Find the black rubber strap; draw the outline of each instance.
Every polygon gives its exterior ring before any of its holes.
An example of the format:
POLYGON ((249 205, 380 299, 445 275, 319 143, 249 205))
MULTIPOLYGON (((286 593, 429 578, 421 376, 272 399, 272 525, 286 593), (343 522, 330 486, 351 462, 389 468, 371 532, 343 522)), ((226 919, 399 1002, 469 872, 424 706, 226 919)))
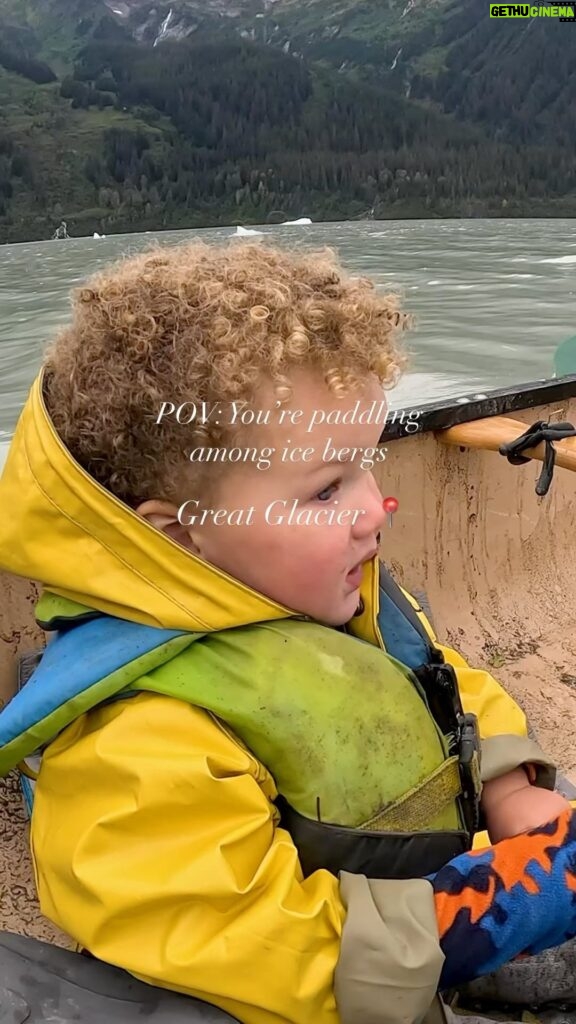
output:
POLYGON ((561 422, 549 423, 545 421, 538 421, 532 425, 521 435, 513 441, 500 446, 499 453, 505 456, 512 465, 518 465, 528 463, 531 459, 522 455, 523 451, 536 447, 541 443, 545 442, 545 455, 542 469, 536 485, 536 493, 540 496, 546 495, 552 482, 556 455, 553 442, 569 437, 576 436, 576 428, 570 422, 561 422))

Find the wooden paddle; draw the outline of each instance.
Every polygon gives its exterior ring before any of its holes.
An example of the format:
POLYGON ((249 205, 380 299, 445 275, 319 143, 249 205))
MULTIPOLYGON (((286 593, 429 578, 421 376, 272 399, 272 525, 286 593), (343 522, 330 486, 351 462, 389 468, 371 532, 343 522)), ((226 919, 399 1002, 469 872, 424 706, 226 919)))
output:
MULTIPOLYGON (((457 425, 434 433, 435 439, 444 444, 499 452, 500 445, 509 443, 526 432, 530 424, 503 416, 494 416, 457 425)), ((576 471, 576 436, 553 443, 556 454, 555 462, 556 466, 576 471)), ((544 461, 546 445, 542 442, 534 448, 527 449, 521 454, 528 458, 544 461)))
POLYGON ((568 375, 572 375, 576 373, 576 335, 573 335, 559 345, 554 355, 554 376, 557 378, 568 375))

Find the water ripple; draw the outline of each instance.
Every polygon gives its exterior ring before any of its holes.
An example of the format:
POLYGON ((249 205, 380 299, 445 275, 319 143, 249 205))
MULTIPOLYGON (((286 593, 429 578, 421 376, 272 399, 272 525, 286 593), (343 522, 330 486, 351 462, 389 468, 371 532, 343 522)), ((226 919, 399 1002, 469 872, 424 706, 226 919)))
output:
MULTIPOLYGON (((456 397, 551 376, 554 351, 560 342, 576 332, 576 281, 574 277, 576 220, 478 220, 361 222, 261 228, 264 239, 302 251, 329 244, 338 250, 345 265, 354 273, 370 275, 380 291, 398 291, 417 325, 407 338, 412 369, 391 396, 393 405, 425 405, 436 399, 456 397)), ((221 243, 235 236, 235 227, 207 230, 116 235, 101 240, 75 239, 65 242, 37 242, 0 246, 0 455, 11 433, 46 346, 69 317, 69 290, 107 262, 145 249, 155 242, 173 244, 196 238, 221 243)))

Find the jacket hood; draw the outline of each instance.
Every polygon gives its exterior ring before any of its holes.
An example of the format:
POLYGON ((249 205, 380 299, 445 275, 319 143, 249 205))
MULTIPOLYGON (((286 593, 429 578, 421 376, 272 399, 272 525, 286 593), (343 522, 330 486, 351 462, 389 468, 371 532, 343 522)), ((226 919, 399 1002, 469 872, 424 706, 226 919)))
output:
MULTIPOLYGON (((302 615, 280 605, 189 552, 151 525, 93 480, 73 458, 55 431, 42 397, 42 374, 38 375, 19 420, 0 482, 0 507, 8 512, 0 516, 0 567, 12 573, 38 581, 51 593, 76 604, 75 614, 88 609, 151 626, 192 631, 209 631, 302 615)), ((373 619, 367 612, 377 588, 377 558, 365 566, 361 592, 366 611, 354 623, 359 627, 373 619)))

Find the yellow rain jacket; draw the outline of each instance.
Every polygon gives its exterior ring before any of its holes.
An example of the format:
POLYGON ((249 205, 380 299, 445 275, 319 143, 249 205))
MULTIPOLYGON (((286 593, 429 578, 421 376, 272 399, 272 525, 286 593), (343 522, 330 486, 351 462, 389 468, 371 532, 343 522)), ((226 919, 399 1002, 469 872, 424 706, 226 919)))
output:
MULTIPOLYGON (((130 699, 113 701, 79 716, 45 750, 36 789, 31 839, 41 911, 100 959, 122 967, 150 983, 195 996, 219 1006, 246 1024, 356 1024, 422 1020, 433 1002, 442 965, 431 886, 424 879, 369 879, 365 875, 317 870, 305 877, 292 838, 279 824, 276 781, 243 741, 212 712, 158 693, 142 692, 130 699)), ((295 615, 193 556, 102 489, 72 459, 57 436, 45 410, 38 380, 22 414, 0 485, 0 506, 11 511, 0 519, 0 564, 8 571, 41 581, 49 593, 120 619, 164 629, 208 633, 252 624, 281 622, 295 615)), ((455 669, 464 707, 478 716, 483 744, 483 779, 494 778, 525 762, 537 766, 539 784, 553 785, 554 771, 536 744, 527 738, 524 715, 488 672, 471 669, 454 650, 436 645, 455 669)), ((365 610, 354 626, 358 636, 378 646, 374 607, 377 561, 366 568, 362 589, 365 610)), ((421 610, 417 612, 431 638, 436 639, 421 610)))

